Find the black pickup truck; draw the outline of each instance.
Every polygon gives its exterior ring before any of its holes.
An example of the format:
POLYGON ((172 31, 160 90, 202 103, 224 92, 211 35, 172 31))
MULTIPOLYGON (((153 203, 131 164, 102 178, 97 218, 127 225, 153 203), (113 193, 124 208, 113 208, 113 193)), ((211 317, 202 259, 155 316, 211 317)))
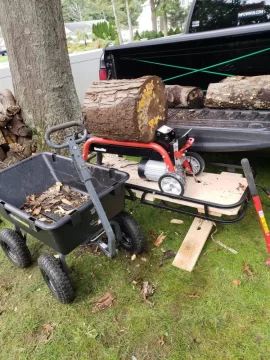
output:
MULTIPOLYGON (((263 1, 257 0, 197 0, 192 3, 184 34, 158 39, 105 48, 101 61, 100 70, 101 78, 134 78, 146 75, 156 75, 161 77, 166 84, 173 84, 198 86, 206 90, 209 83, 218 82, 228 75, 252 76, 270 74, 270 0, 263 1)), ((169 109, 168 120, 168 125, 174 128, 179 135, 192 128, 191 135, 197 139, 193 150, 207 152, 247 151, 270 148, 270 111, 250 110, 245 111, 213 109, 206 108, 200 109, 185 109, 176 108, 169 109)))

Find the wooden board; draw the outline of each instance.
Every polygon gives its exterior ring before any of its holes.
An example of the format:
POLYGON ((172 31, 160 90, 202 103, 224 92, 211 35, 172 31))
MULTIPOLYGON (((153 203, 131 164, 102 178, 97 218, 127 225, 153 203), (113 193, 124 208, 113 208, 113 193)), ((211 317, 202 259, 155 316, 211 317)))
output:
MULTIPOLYGON (((216 203, 222 205, 232 205, 238 202, 241 198, 247 186, 247 181, 241 174, 235 173, 222 172, 221 174, 208 173, 204 172, 198 178, 201 183, 196 183, 193 177, 187 177, 187 183, 184 196, 199 200, 201 200, 216 203)), ((147 181, 140 178, 137 171, 139 165, 135 162, 129 161, 115 155, 107 154, 104 158, 104 163, 107 165, 129 173, 130 177, 127 183, 133 184, 139 186, 148 188, 154 192, 155 190, 159 190, 158 182, 147 181)), ((151 201, 157 199, 188 206, 193 207, 198 209, 198 212, 203 213, 204 209, 203 205, 196 204, 189 202, 176 199, 170 199, 165 196, 152 193, 146 195, 146 200, 151 201)), ((215 216, 219 216, 223 215, 234 216, 239 212, 240 207, 232 209, 220 209, 212 207, 209 207, 209 213, 215 216)), ((133 193, 140 198, 142 191, 137 190, 133 193)))
POLYGON ((204 220, 197 218, 195 218, 183 242, 176 255, 172 264, 174 266, 187 271, 192 271, 198 259, 206 241, 210 233, 213 226, 212 222, 204 220))

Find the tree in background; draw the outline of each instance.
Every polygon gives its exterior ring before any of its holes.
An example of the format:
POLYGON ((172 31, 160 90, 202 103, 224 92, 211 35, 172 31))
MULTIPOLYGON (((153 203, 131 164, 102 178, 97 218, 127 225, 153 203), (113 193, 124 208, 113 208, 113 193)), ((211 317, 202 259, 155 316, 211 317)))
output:
POLYGON ((44 133, 49 126, 70 121, 81 121, 81 108, 75 88, 68 53, 63 19, 60 0, 28 0, 20 1, 0 0, 0 23, 9 56, 9 63, 12 76, 15 97, 22 110, 22 115, 26 123, 31 126, 38 138, 39 147, 44 146, 44 133))
POLYGON ((115 41, 117 38, 117 33, 114 26, 110 21, 110 23, 106 22, 100 22, 102 23, 94 24, 93 23, 92 30, 93 34, 99 39, 103 39, 105 40, 109 39, 113 41, 115 41))
POLYGON ((130 35, 130 41, 133 42, 133 31, 131 19, 129 4, 129 0, 125 0, 126 2, 126 10, 128 22, 129 29, 130 35))
POLYGON ((116 7, 115 0, 111 0, 114 16, 117 32, 120 45, 123 43, 123 39, 122 38, 120 24, 118 18, 117 10, 116 7))
POLYGON ((151 14, 152 30, 153 31, 157 32, 157 24, 156 9, 156 5, 155 0, 150 0, 151 14))
POLYGON ((89 33, 88 34, 89 30, 90 29, 85 28, 84 30, 80 29, 78 29, 74 32, 76 36, 78 42, 84 41, 84 45, 87 46, 87 40, 91 39, 90 38, 89 33))

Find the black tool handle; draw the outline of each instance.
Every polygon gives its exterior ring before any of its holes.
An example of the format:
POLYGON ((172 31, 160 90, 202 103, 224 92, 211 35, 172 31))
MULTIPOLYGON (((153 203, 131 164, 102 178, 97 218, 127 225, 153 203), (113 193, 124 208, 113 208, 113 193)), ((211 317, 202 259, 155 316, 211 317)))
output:
POLYGON ((241 160, 241 164, 246 178, 248 183, 248 185, 250 192, 251 196, 256 196, 258 195, 258 191, 255 182, 250 164, 248 159, 245 158, 241 160))
POLYGON ((75 141, 77 145, 85 141, 87 137, 87 131, 84 125, 80 122, 74 121, 70 121, 72 122, 69 122, 50 127, 46 132, 45 137, 46 142, 51 148, 56 149, 61 149, 68 148, 70 144, 66 143, 60 144, 56 144, 51 141, 51 134, 58 131, 76 126, 81 128, 83 131, 83 136, 75 141))

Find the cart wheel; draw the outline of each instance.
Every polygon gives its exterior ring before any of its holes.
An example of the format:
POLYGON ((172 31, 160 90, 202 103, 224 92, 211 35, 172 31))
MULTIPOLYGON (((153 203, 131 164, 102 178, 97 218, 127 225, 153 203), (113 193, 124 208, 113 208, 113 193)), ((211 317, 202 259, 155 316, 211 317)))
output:
POLYGON ((119 224, 122 233, 122 237, 121 241, 119 241, 121 246, 127 251, 136 254, 143 252, 145 240, 140 228, 135 220, 131 215, 124 211, 121 212, 121 213, 116 216, 113 220, 119 224))
POLYGON ((185 180, 183 177, 176 173, 166 173, 160 177, 158 183, 161 190, 162 191, 169 194, 174 195, 179 195, 179 196, 183 195, 185 187, 185 180))
POLYGON ((0 231, 0 245, 8 258, 15 266, 20 268, 24 268, 28 267, 31 263, 32 259, 31 258, 31 254, 24 240, 20 235, 11 229, 6 228, 0 231))
POLYGON ((51 291, 53 295, 57 298, 58 301, 65 304, 70 303, 74 300, 75 294, 70 280, 68 276, 62 268, 60 261, 56 259, 53 255, 47 254, 42 254, 38 259, 38 264, 40 268, 41 273, 47 285, 51 291))
POLYGON ((186 158, 189 162, 193 172, 193 174, 187 172, 187 175, 192 175, 194 174, 196 176, 200 174, 204 171, 205 167, 205 162, 203 158, 198 154, 193 152, 187 152, 186 154, 186 158))

